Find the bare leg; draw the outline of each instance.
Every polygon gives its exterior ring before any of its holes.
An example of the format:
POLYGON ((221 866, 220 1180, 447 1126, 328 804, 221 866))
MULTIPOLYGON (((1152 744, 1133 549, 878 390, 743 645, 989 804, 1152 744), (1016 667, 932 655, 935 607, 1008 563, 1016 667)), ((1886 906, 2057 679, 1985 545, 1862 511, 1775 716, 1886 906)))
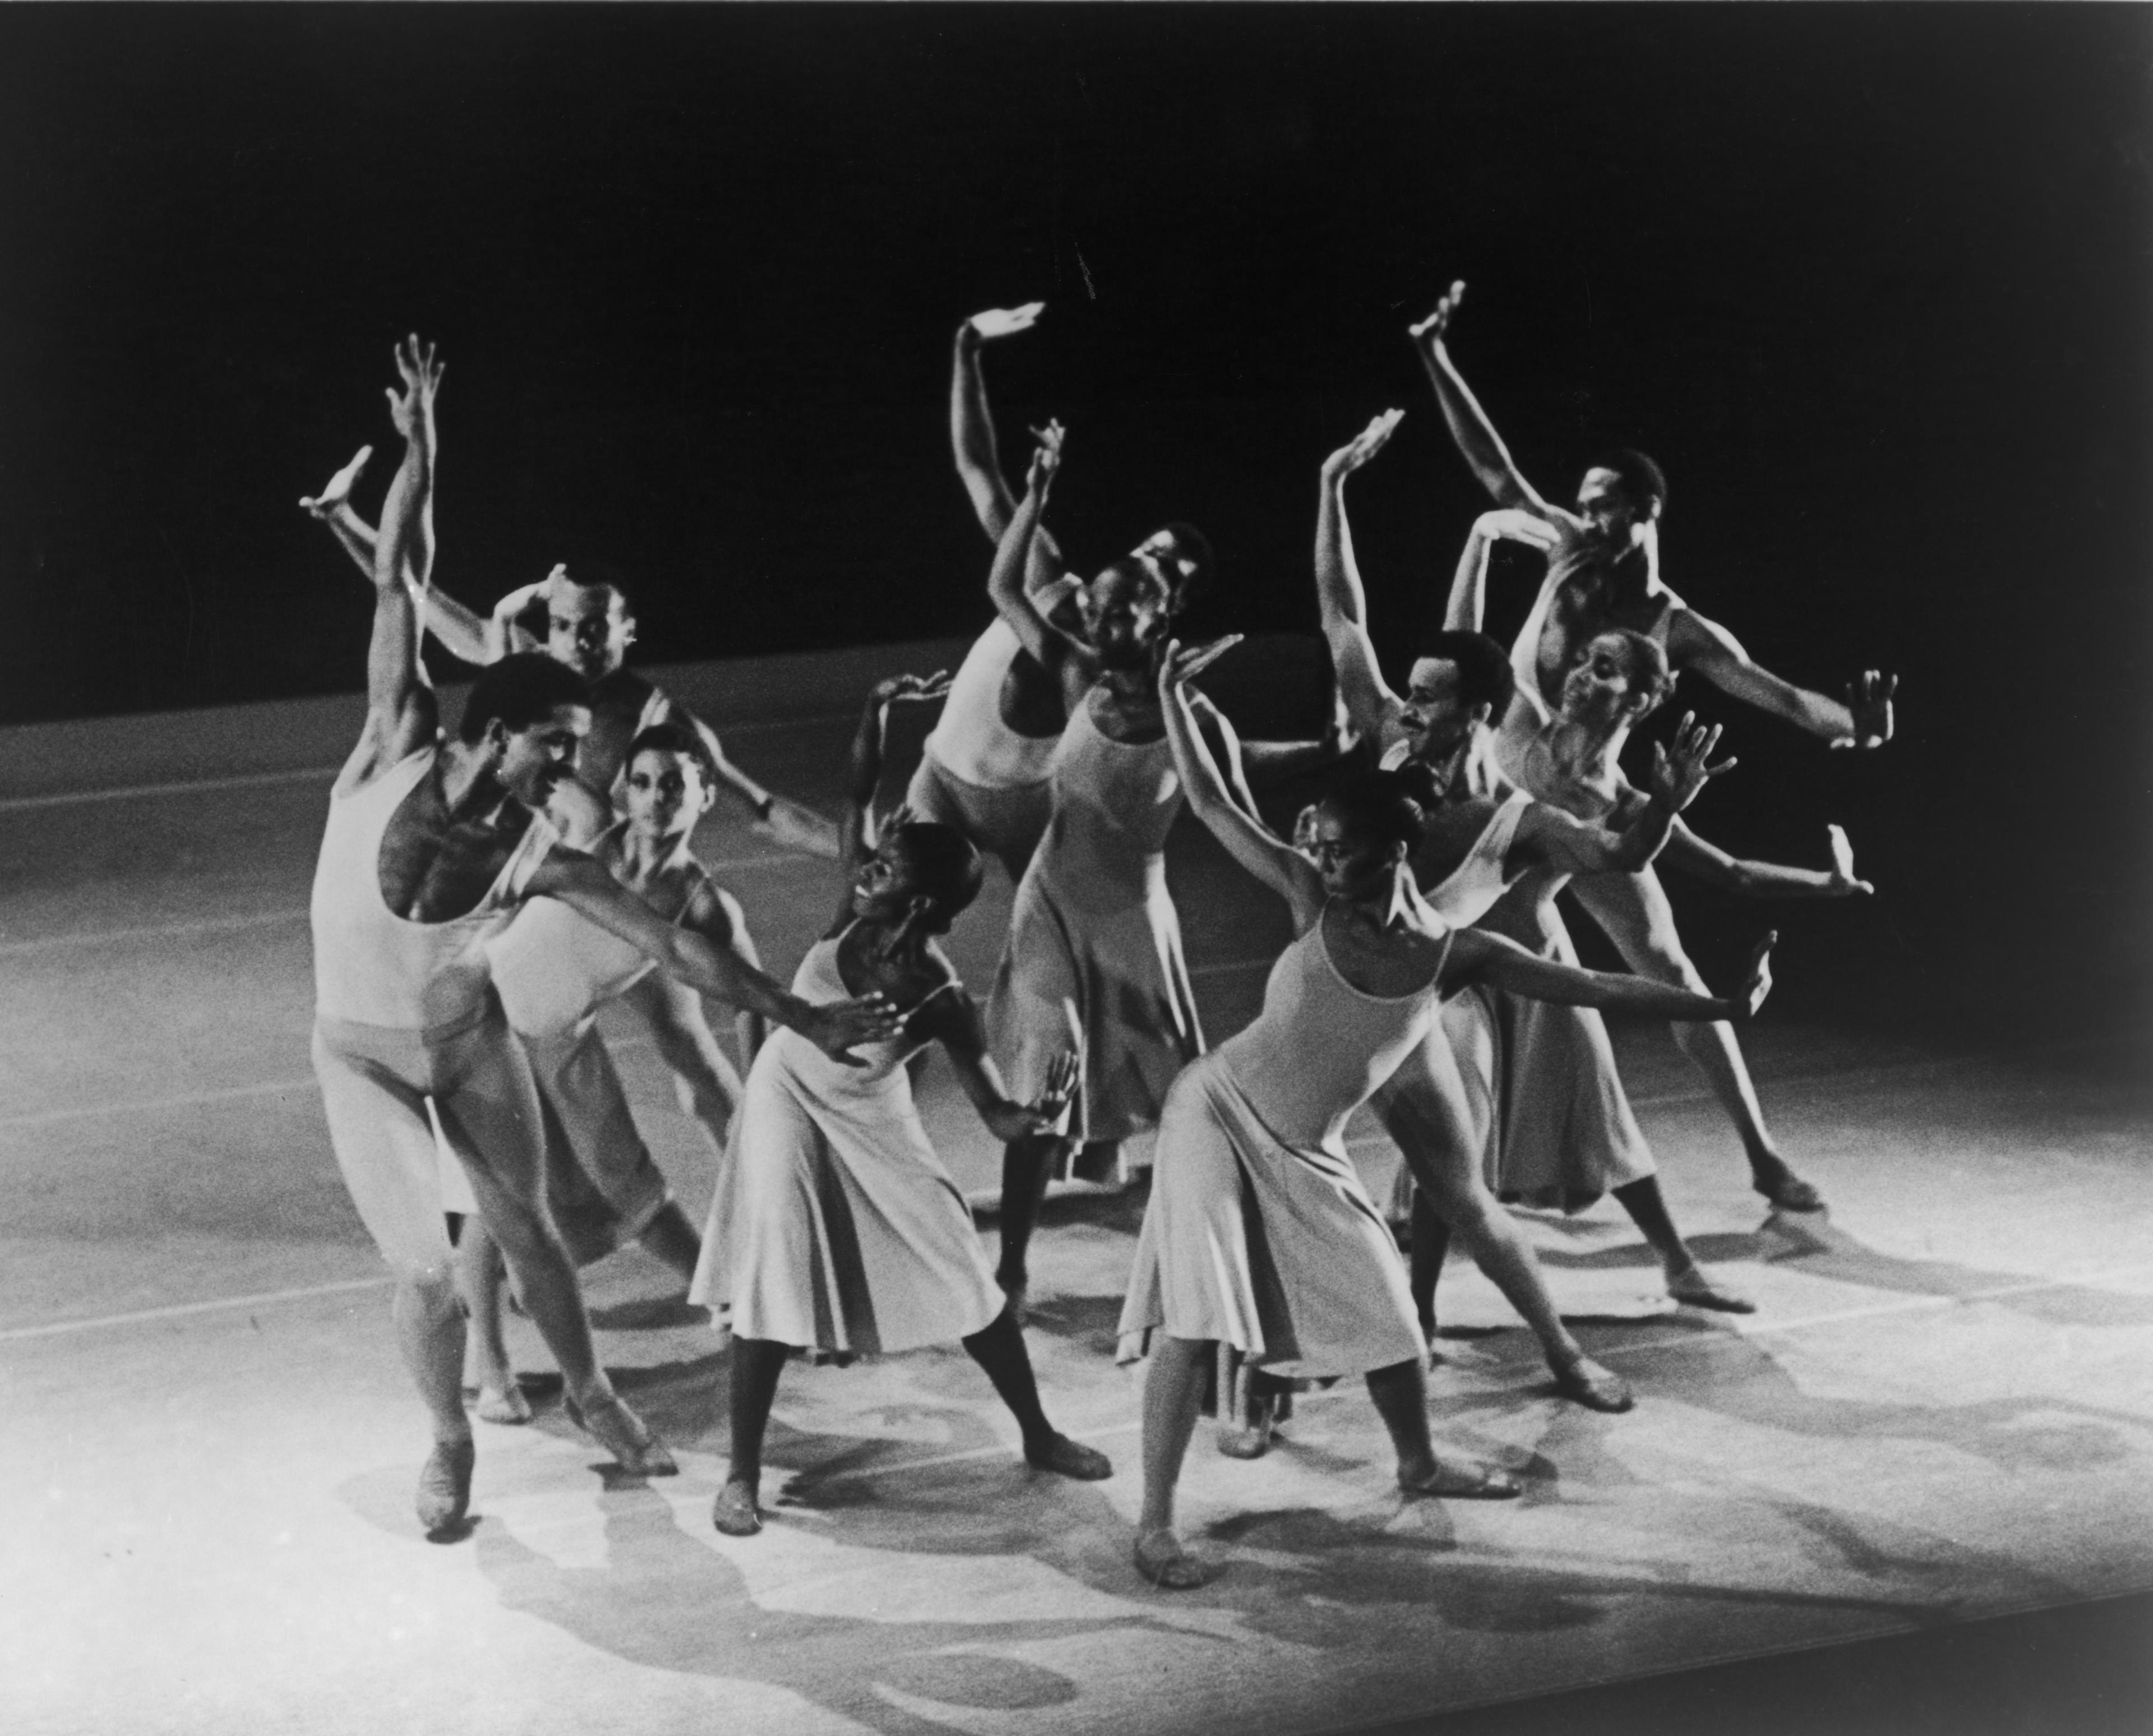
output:
POLYGON ((1434 1300, 1449 1242, 1449 1227, 1434 1209, 1427 1190, 1414 1184, 1410 1228, 1410 1286, 1423 1335, 1433 1343, 1437 1335, 1434 1300))
POLYGON ((1520 1494, 1520 1485, 1506 1475, 1482 1466, 1443 1458, 1433 1448, 1428 1422, 1427 1370, 1424 1360, 1416 1357, 1367 1374, 1366 1385, 1389 1433, 1397 1458, 1397 1478, 1400 1487, 1409 1494, 1468 1499, 1506 1499, 1520 1494))
POLYGON ((726 1480, 717 1496, 713 1512, 714 1526, 726 1535, 753 1535, 761 1529, 758 1500, 764 1438, 776 1392, 790 1348, 773 1341, 735 1339, 732 1345, 730 1396, 730 1456, 726 1480))
MULTIPOLYGON (((1792 1210, 1817 1210, 1824 1203, 1815 1187, 1797 1175, 1782 1158, 1764 1125, 1760 1104, 1731 1024, 1677 1023, 1671 1026, 1677 1045, 1702 1073, 1743 1141, 1756 1190, 1774 1204, 1792 1210)), ((1571 886, 1580 900, 1636 974, 1703 994, 1710 992, 1682 946, 1671 906, 1653 869, 1634 874, 1601 874, 1580 878, 1571 886)))
POLYGON ((1201 1405, 1206 1365, 1214 1349, 1209 1341, 1181 1340, 1157 1332, 1153 1338, 1143 1403, 1143 1494, 1135 1557, 1140 1572, 1166 1589, 1194 1589, 1211 1577, 1213 1571, 1185 1552, 1174 1529, 1175 1491, 1201 1405))
POLYGON ((496 1423, 519 1423, 529 1421, 532 1413, 514 1374, 504 1336, 503 1289, 507 1272, 505 1261, 481 1214, 466 1215, 456 1249, 456 1283, 471 1328, 470 1347, 477 1365, 479 1393, 476 1410, 481 1419, 496 1423))
POLYGON ((986 1328, 962 1340, 963 1347, 985 1372, 1021 1429, 1025 1458, 1031 1465, 1082 1480, 1099 1480, 1112 1475, 1111 1464, 1104 1454, 1074 1441, 1054 1429, 1045 1413, 1038 1395, 1036 1378, 1021 1330, 1007 1307, 986 1328))
POLYGON ((1700 1266, 1672 1219, 1655 1174, 1614 1189, 1614 1197, 1624 1206, 1661 1260, 1669 1292, 1677 1301, 1720 1311, 1740 1313, 1754 1312, 1753 1302, 1714 1283, 1700 1266))
POLYGON ((1021 1324, 1028 1283, 1027 1255, 1030 1240, 1036 1227, 1048 1179, 1066 1143, 1051 1137, 1033 1137, 1010 1143, 1005 1148, 1000 1218, 1000 1253, 996 1275, 1021 1324))

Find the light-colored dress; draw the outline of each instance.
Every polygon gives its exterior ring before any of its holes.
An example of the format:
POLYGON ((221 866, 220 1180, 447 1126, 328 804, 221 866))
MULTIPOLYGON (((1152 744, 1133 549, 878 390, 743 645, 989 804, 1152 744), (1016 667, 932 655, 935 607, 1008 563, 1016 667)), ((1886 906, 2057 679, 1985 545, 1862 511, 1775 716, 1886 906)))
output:
POLYGON ((1342 1138, 1350 1115, 1427 1036, 1438 1002, 1433 987, 1395 999, 1367 995, 1347 984, 1331 961, 1321 919, 1275 962, 1256 1021, 1185 1070, 1171 1090, 1158 1138, 1155 1176, 1121 1323, 1124 1358, 1139 1354, 1149 1332, 1224 1343, 1265 1371, 1286 1377, 1332 1377, 1382 1369, 1425 1354, 1405 1270, 1382 1214, 1361 1183, 1342 1138))
POLYGON ((1095 721, 1096 690, 1075 710, 1052 758, 1053 817, 1019 888, 987 1015, 994 1054, 1015 1099, 1031 1102, 1043 1092, 1052 1061, 1073 1047, 1080 1056, 1082 1079, 1070 1133, 1075 1141, 1118 1141, 1158 1125, 1169 1086, 1204 1046, 1165 873, 1163 844, 1183 799, 1169 743, 1124 744, 1107 737, 1095 721))
MULTIPOLYGON (((904 1062, 924 1045, 905 1036, 853 1047, 864 1066, 841 1065, 794 1031, 779 1029, 761 1048, 751 1071, 720 1172, 690 1300, 710 1308, 741 1338, 770 1341, 844 1358, 955 1341, 989 1326, 1005 1306, 963 1197, 931 1148, 918 1114, 904 1062)), ((816 1005, 852 998, 837 964, 841 936, 817 942, 799 965, 792 991, 816 1005)))
POLYGON ((999 618, 975 640, 952 680, 938 723, 924 744, 922 760, 907 790, 906 806, 922 820, 951 825, 1002 861, 1014 878, 1021 877, 1051 817, 1051 763, 1057 738, 1021 736, 1005 722, 1001 709, 1004 685, 1022 645, 1015 630, 999 618))

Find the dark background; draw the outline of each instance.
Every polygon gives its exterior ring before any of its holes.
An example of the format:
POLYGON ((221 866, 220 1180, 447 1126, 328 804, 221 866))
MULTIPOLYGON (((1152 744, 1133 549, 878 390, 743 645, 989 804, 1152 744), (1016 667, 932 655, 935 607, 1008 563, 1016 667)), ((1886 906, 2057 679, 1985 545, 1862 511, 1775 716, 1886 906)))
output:
MULTIPOLYGON (((445 354, 438 582, 478 606, 562 557, 601 555, 628 573, 652 657, 730 656, 970 630, 988 554, 949 471, 944 410, 949 331, 973 308, 1046 298, 1042 326, 989 356, 1012 468, 1026 418, 1058 414, 1072 430, 1056 520, 1078 561, 1092 565, 1168 515, 1204 525, 1224 564, 1206 626, 1311 630, 1307 553, 1319 459, 1387 404, 1411 412, 1392 451, 1354 486, 1355 526, 1379 634, 1401 664, 1427 627, 1478 499, 1414 365, 1402 329, 1454 276, 1473 286, 1453 347, 1531 476, 1560 497, 1603 445, 1642 444, 1672 478, 1662 552, 1668 581, 1782 675, 1832 690, 1865 665, 1901 673, 1901 736, 1882 754, 1839 755, 1687 683, 1745 762, 1698 810, 1699 827, 1734 849, 1821 863, 1823 821, 1843 821, 1885 893, 1864 909, 1783 909, 1785 996, 1886 1019, 1950 1016, 2038 1037, 2140 1015, 2152 958, 2146 692, 2153 537, 2153 13, 2140 7, 1317 8, 0 8, 0 720, 201 705, 356 687, 369 595, 324 533, 293 506, 364 440, 381 449, 360 501, 370 514, 394 458, 381 397, 394 335, 418 328, 445 354)), ((1684 896, 1708 971, 1730 959, 1760 913, 1684 896)), ((1527 561, 1498 571, 1490 625, 1515 622, 1535 576, 1527 561)))

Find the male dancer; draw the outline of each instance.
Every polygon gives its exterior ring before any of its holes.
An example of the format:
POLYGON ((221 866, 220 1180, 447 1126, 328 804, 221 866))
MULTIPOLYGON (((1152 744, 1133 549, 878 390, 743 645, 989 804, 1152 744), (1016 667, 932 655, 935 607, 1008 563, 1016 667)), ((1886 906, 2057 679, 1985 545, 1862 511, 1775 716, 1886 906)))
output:
POLYGON ((538 1106, 529 1072, 489 985, 483 947, 524 899, 548 894, 640 947, 683 980, 797 1028, 834 1055, 892 1028, 880 999, 813 1008, 700 936, 665 924, 593 858, 562 847, 539 811, 590 725, 581 678, 556 660, 524 654, 501 659, 481 676, 452 742, 440 740, 435 700, 417 656, 418 607, 405 579, 430 571, 430 537, 424 533, 432 480, 438 364, 415 337, 396 351, 404 390, 389 397, 406 450, 385 503, 374 573, 376 599, 368 669, 369 713, 359 743, 336 781, 311 900, 318 1005, 313 1054, 336 1156, 356 1207, 397 1275, 394 1313, 403 1355, 432 1417, 435 1443, 418 1485, 417 1515, 431 1534, 456 1528, 467 1510, 475 1448, 460 1398, 464 1321, 456 1304, 426 1102, 430 1096, 538 1326, 562 1369, 572 1413, 633 1472, 660 1475, 675 1469, 669 1453, 615 1392, 598 1361, 571 1262, 546 1211, 538 1106))
MULTIPOLYGON (((1657 527, 1667 493, 1660 468, 1641 453, 1622 452, 1586 471, 1575 512, 1551 504, 1528 483, 1450 358, 1445 338, 1465 289, 1460 282, 1412 332, 1452 434, 1470 467, 1500 506, 1523 511, 1544 527, 1553 544, 1545 583, 1512 652, 1520 690, 1531 687, 1549 706, 1559 703, 1562 680, 1585 644, 1608 628, 1636 629, 1660 644, 1674 670, 1693 669, 1723 691, 1789 720, 1837 747, 1876 747, 1891 739, 1896 679, 1868 670, 1841 703, 1794 685, 1755 664, 1732 634, 1687 607, 1658 579, 1657 527)), ((1743 1139, 1756 1189, 1776 1207, 1799 1212, 1822 1209, 1822 1194, 1785 1163, 1765 1128, 1760 1106, 1731 1026, 1674 1026, 1675 1040, 1704 1076, 1743 1139)), ((1572 887, 1635 971, 1694 989, 1703 980, 1683 950, 1664 895, 1648 871, 1621 876, 1586 876, 1572 887)))

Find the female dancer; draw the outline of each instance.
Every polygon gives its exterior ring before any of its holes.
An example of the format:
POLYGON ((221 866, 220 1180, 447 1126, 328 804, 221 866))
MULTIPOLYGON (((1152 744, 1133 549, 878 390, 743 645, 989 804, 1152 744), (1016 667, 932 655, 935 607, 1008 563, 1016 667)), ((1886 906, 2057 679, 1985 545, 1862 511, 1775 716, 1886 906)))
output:
MULTIPOLYGON (((700 1262, 700 1242, 638 1132, 611 1056, 595 1028, 600 1007, 624 997, 649 1011, 661 1056, 674 1075, 683 1110, 695 1118, 720 1155, 741 1086, 704 1016, 699 997, 657 975, 646 955, 552 900, 534 900, 486 949, 506 1016, 532 1061, 547 1125, 548 1205, 568 1250, 579 1265, 589 1265, 634 1239, 687 1280, 700 1262)), ((642 731, 626 753, 622 787, 627 817, 614 824, 599 799, 568 780, 558 790, 604 813, 594 838, 575 837, 659 917, 727 949, 751 967, 760 964, 737 900, 715 883, 692 852, 693 831, 716 798, 716 777, 701 735, 674 723, 642 731)), ((512 1372, 502 1331, 501 1253, 481 1215, 470 1217, 457 1241, 457 1285, 471 1322, 479 1418, 500 1424, 529 1421, 532 1411, 512 1372)), ((744 1012, 738 1020, 741 1056, 751 1062, 764 1034, 761 1018, 744 1012)))
POLYGON ((978 1011, 934 940, 975 897, 983 875, 979 852, 954 827, 903 820, 878 829, 871 817, 889 704, 926 695, 916 677, 883 681, 870 695, 854 745, 845 843, 852 880, 837 921, 801 963, 794 992, 810 1001, 851 999, 846 983, 871 984, 905 1014, 897 1036, 856 1049, 860 1065, 844 1067, 780 1033, 764 1046, 750 1073, 690 1297, 730 1317, 731 1464, 712 1513, 715 1527, 729 1536, 757 1533, 763 1436, 785 1359, 797 1349, 842 1359, 959 1340, 1021 1424, 1025 1458, 1035 1466, 1084 1480, 1110 1476, 1107 1457, 1056 1432, 1043 1413, 1021 1332, 985 1257, 963 1199, 926 1140, 904 1062, 929 1041, 941 1041, 967 1093, 995 1137, 1005 1141, 1058 1133, 1075 1091, 1075 1057, 1058 1056, 1032 1104, 1011 1099, 986 1051, 978 1011))
MULTIPOLYGON (((1480 980, 1535 995, 1687 1016, 1747 1018, 1769 989, 1766 939, 1738 995, 1725 1001, 1538 960, 1500 937, 1450 929, 1418 899, 1405 863, 1422 817, 1395 774, 1363 772, 1341 781, 1317 811, 1312 863, 1237 809, 1192 722, 1184 683, 1219 648, 1184 654, 1170 649, 1159 680, 1169 737, 1192 807, 1238 862, 1289 902, 1298 937, 1273 968, 1258 1021, 1183 1072, 1170 1092, 1161 1128, 1157 1173, 1121 1330, 1154 1342, 1143 1407, 1144 1492, 1134 1560, 1143 1576, 1172 1590, 1201 1585, 1210 1570, 1185 1552, 1173 1527, 1174 1489, 1202 1397, 1206 1361, 1217 1341, 1278 1373, 1322 1377, 1362 1373, 1397 1450, 1397 1483, 1407 1494, 1485 1499, 1515 1496, 1519 1486, 1504 1474, 1439 1458, 1428 1438, 1424 1352, 1402 1267, 1381 1214, 1362 1186, 1341 1141, 1347 1117, 1425 1035, 1440 997, 1480 980)), ((1711 737, 1695 731, 1669 756, 1669 776, 1678 790, 1702 787, 1711 737)))

